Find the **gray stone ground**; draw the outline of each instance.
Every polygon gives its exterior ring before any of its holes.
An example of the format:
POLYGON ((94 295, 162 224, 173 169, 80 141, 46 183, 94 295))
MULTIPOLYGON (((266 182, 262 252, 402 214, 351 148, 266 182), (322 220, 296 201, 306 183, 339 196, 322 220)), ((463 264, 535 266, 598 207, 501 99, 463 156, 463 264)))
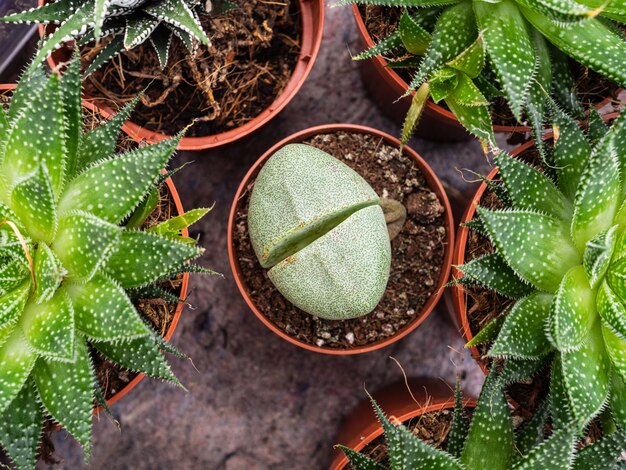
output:
MULTIPOLYGON (((122 427, 119 431, 104 415, 94 426, 94 450, 90 467, 96 469, 222 469, 226 470, 327 469, 336 431, 349 410, 364 397, 364 386, 372 391, 401 377, 399 370, 388 356, 397 358, 409 375, 439 377, 453 382, 457 373, 465 374, 464 389, 477 394, 483 376, 463 349, 463 342, 448 317, 444 302, 417 331, 387 349, 356 357, 330 357, 301 350, 276 337, 253 316, 239 294, 229 269, 226 239, 227 213, 239 182, 253 162, 275 142, 296 131, 318 124, 344 122, 364 124, 398 135, 398 126, 381 115, 364 90, 356 64, 350 60, 349 50, 355 50, 356 29, 349 8, 329 8, 321 53, 305 86, 280 116, 249 140, 226 149, 178 156, 177 163, 194 160, 193 166, 174 178, 186 208, 216 204, 213 212, 192 232, 208 250, 200 262, 225 274, 225 279, 196 277, 191 283, 190 308, 186 309, 173 341, 193 358, 196 369, 186 361, 172 360, 174 370, 190 393, 153 380, 144 380, 131 394, 112 408, 122 427)), ((416 139, 412 144, 444 181, 461 190, 469 189, 455 169, 465 167, 486 172, 488 165, 477 142, 445 144, 416 139)), ((63 432, 54 436, 59 456, 63 460, 57 468, 84 468, 82 450, 63 432)))

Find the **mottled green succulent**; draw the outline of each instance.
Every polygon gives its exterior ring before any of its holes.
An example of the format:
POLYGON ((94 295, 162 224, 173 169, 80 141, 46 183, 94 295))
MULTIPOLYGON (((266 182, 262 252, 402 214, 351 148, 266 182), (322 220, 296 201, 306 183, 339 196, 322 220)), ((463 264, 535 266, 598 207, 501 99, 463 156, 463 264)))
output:
POLYGON ((323 151, 304 144, 290 144, 280 149, 265 163, 256 180, 249 204, 248 224, 251 241, 261 265, 269 270, 269 277, 280 292, 297 307, 318 317, 329 319, 346 319, 362 316, 372 311, 381 299, 388 281, 391 258, 391 248, 383 211, 379 204, 379 197, 364 179, 347 165, 323 151))
POLYGON ((383 428, 388 448, 387 456, 389 463, 380 463, 365 455, 344 446, 339 446, 347 456, 354 470, 524 470, 610 470, 614 467, 626 443, 626 432, 622 429, 615 429, 605 432, 605 437, 579 451, 575 450, 578 434, 576 426, 569 424, 554 426, 551 434, 545 439, 547 418, 552 414, 546 400, 536 411, 532 418, 515 430, 512 416, 497 373, 492 372, 484 385, 477 405, 473 411, 471 422, 466 419, 459 387, 457 387, 454 413, 445 451, 423 442, 403 424, 391 422, 372 398, 374 410, 383 428))
POLYGON ((472 343, 491 342, 489 356, 517 361, 517 367, 531 367, 552 361, 553 381, 564 381, 567 404, 580 427, 584 426, 606 406, 626 424, 626 246, 626 115, 618 118, 609 131, 600 121, 592 120, 591 143, 577 124, 555 108, 555 143, 546 150, 546 161, 540 169, 503 153, 496 157, 501 183, 491 183, 491 187, 501 200, 503 208, 496 211, 478 206, 478 218, 469 224, 492 241, 495 251, 460 266, 462 283, 478 284, 515 300, 513 306, 479 333, 472 343))
POLYGON ((87 74, 91 73, 122 51, 134 48, 149 40, 155 51, 163 68, 168 62, 170 46, 173 36, 177 36, 193 54, 198 43, 209 44, 209 40, 200 22, 200 16, 221 13, 235 6, 226 0, 209 0, 205 2, 194 0, 57 0, 36 8, 1 18, 0 21, 23 23, 53 24, 59 27, 48 36, 37 54, 34 64, 44 60, 50 54, 68 41, 75 40, 81 45, 107 37, 112 39, 88 67, 87 74))
POLYGON ((171 278, 182 272, 197 269, 185 263, 201 254, 194 240, 182 237, 180 231, 206 213, 205 208, 166 220, 145 230, 141 226, 159 201, 159 185, 167 178, 160 173, 173 154, 180 136, 118 155, 114 154, 120 127, 132 109, 132 104, 102 126, 83 132, 80 75, 76 58, 62 78, 36 69, 32 76, 24 77, 12 96, 9 110, 0 109, 0 442, 18 468, 34 468, 45 415, 60 424, 82 444, 89 456, 94 398, 104 398, 94 375, 92 355, 96 353, 127 369, 178 384, 161 351, 175 352, 140 315, 130 299, 155 298, 178 302, 177 298, 154 283, 171 278))
POLYGON ((489 105, 497 96, 504 96, 515 118, 532 126, 536 136, 541 134, 546 109, 545 98, 550 92, 574 113, 582 113, 576 97, 568 59, 572 58, 622 86, 626 85, 626 41, 620 29, 626 22, 626 2, 622 0, 340 0, 339 4, 353 3, 407 8, 394 32, 357 58, 364 59, 379 55, 397 57, 391 63, 392 67, 417 69, 407 92, 417 90, 405 123, 402 140, 408 140, 417 124, 426 101, 430 97, 436 102, 444 102, 468 131, 486 143, 494 143, 489 105))

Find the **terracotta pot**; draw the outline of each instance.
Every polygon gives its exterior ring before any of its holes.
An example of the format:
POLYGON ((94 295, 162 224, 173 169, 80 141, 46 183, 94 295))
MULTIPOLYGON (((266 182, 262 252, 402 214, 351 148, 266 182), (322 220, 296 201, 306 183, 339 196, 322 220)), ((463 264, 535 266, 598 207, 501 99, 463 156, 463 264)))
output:
POLYGON ((420 170, 430 188, 436 193, 438 198, 445 209, 445 221, 447 233, 446 242, 446 247, 442 269, 434 293, 424 306, 420 315, 416 315, 416 319, 392 337, 364 346, 342 350, 311 345, 293 338, 277 327, 264 316, 258 309, 248 293, 249 289, 242 275, 235 250, 233 239, 238 202, 246 190, 250 180, 254 179, 266 161, 279 149, 287 144, 301 142, 315 135, 340 131, 363 133, 378 136, 391 146, 400 146, 399 140, 388 134, 365 126, 346 124, 329 124, 310 128, 299 132, 290 136, 276 144, 261 156, 247 173, 240 185, 234 198, 231 208, 228 226, 228 250, 231 269, 239 290, 252 311, 269 329, 282 338, 295 345, 314 352, 336 355, 349 355, 370 352, 388 346, 404 337, 416 328, 426 319, 441 297, 450 272, 454 239, 454 226, 452 212, 448 198, 439 179, 430 167, 419 154, 405 145, 404 153, 411 158, 420 170))
MULTIPOLYGON (((237 128, 215 135, 182 138, 177 148, 181 150, 201 150, 219 147, 237 141, 259 129, 266 124, 273 118, 292 100, 303 84, 311 70, 320 48, 324 26, 324 0, 298 0, 302 19, 302 31, 300 56, 289 81, 283 91, 267 109, 245 124, 237 128)), ((123 128, 128 135, 139 142, 145 141, 150 143, 154 143, 172 137, 142 127, 135 123, 128 121, 123 128)), ((67 47, 59 50, 48 58, 49 65, 53 70, 60 63, 68 60, 71 52, 67 47)), ((114 112, 106 104, 100 103, 101 109, 110 113, 114 112)), ((43 36, 45 32, 45 27, 40 25, 39 32, 43 36)), ((40 5, 44 4, 47 0, 38 0, 40 5)))
MULTIPOLYGON (((478 187, 473 197, 469 202, 462 218, 456 236, 456 242, 453 257, 452 278, 457 279, 462 276, 462 272, 455 267, 465 263, 465 252, 470 229, 461 225, 473 219, 476 211, 476 207, 480 202, 482 197, 487 189, 487 185, 483 182, 478 187)), ((467 313, 467 307, 465 291, 463 285, 457 284, 451 288, 452 292, 452 303, 455 321, 460 333, 466 342, 472 341, 474 334, 470 329, 470 325, 467 313)), ((478 350, 475 346, 470 348, 473 359, 475 359, 485 374, 488 373, 487 367, 478 350)), ((534 146, 534 141, 528 141, 511 152, 511 156, 517 156, 534 146)), ((487 180, 493 180, 498 173, 498 168, 495 166, 487 176, 487 180)), ((618 117, 620 113, 611 113, 603 116, 605 121, 610 121, 618 117)), ((553 136, 551 131, 544 136, 544 140, 550 140, 553 136)))
MULTIPOLYGON (((392 421, 406 422, 427 413, 454 408, 454 387, 440 380, 425 378, 415 378, 408 381, 409 389, 404 381, 399 381, 374 394, 373 397, 392 421)), ((383 430, 374 413, 369 399, 365 399, 355 407, 344 421, 333 444, 341 444, 353 449, 360 451, 375 439, 383 434, 383 430)), ((340 449, 333 449, 330 470, 341 470, 346 468, 348 460, 340 449)), ((475 399, 467 399, 464 403, 466 407, 475 408, 476 404, 475 399)))
MULTIPOLYGON (((403 123, 407 112, 411 104, 411 97, 401 98, 409 87, 406 81, 400 77, 394 69, 388 67, 388 62, 379 56, 370 59, 358 61, 365 85, 377 104, 390 118, 399 123, 403 123)), ((419 136, 433 140, 452 141, 469 140, 471 137, 450 111, 429 100, 426 105, 422 118, 416 132, 419 136)), ((367 29, 357 4, 352 4, 352 10, 357 25, 362 51, 371 47, 375 44, 367 29)), ((510 134, 522 134, 531 132, 531 127, 520 125, 512 126, 494 125, 494 131, 510 134)), ((612 98, 607 98, 595 106, 599 110, 611 102, 612 98)))
MULTIPOLYGON (((110 406, 117 402, 139 384, 140 381, 144 378, 144 374, 139 374, 130 382, 120 390, 113 396, 107 400, 107 404, 110 406)), ((178 324, 184 306, 184 302, 178 302, 173 318, 164 337, 165 341, 170 341, 178 324)), ((166 183, 176 209, 176 215, 180 215, 184 214, 184 210, 175 186, 171 178, 167 178, 166 183)), ((105 119, 109 119, 113 113, 101 109, 93 103, 87 100, 83 100, 83 104, 84 108, 102 115, 105 119)), ((187 295, 189 280, 189 273, 184 273, 181 284, 179 297, 185 299, 187 295)), ((5 91, 14 89, 16 85, 12 84, 0 84, 0 94, 5 91)), ((188 237, 188 229, 182 231, 183 236, 188 237)), ((94 409, 94 414, 96 414, 101 410, 101 406, 94 409)))

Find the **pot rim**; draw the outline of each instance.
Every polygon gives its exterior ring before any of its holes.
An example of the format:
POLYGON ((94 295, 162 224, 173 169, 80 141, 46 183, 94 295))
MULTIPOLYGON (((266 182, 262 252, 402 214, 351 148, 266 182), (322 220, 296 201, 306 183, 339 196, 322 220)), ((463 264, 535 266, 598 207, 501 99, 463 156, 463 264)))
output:
MULTIPOLYGON (((318 55, 322 40, 325 20, 324 0, 298 0, 300 11, 302 29, 300 55, 289 79, 284 89, 266 109, 242 126, 218 134, 203 136, 183 137, 177 146, 178 150, 198 151, 215 148, 229 144, 246 137, 266 124, 288 105, 302 87, 310 72, 318 55), (317 4, 317 11, 313 6, 317 4)), ((156 143, 173 136, 149 130, 129 120, 121 127, 128 135, 138 142, 156 143)), ((116 113, 106 104, 100 101, 99 106, 102 111, 112 114, 116 113)), ((47 59, 50 66, 54 71, 58 64, 51 54, 47 59)), ((42 38, 45 34, 45 25, 39 24, 39 33, 42 38)), ((47 0, 38 0, 40 6, 44 4, 47 0)))
POLYGON ((446 239, 445 244, 446 248, 441 271, 434 293, 424 305, 419 316, 393 336, 369 345, 346 349, 336 349, 315 346, 298 340, 288 335, 276 326, 259 311, 247 292, 247 287, 241 275, 234 246, 233 239, 238 202, 246 190, 248 182, 260 169, 267 159, 282 147, 290 143, 296 143, 318 134, 343 131, 370 134, 382 138, 387 144, 399 147, 401 142, 396 138, 384 132, 365 126, 352 124, 337 123, 316 126, 299 131, 287 137, 274 145, 259 158, 248 171, 239 186, 232 203, 228 223, 228 251, 230 267, 237 286, 248 306, 257 318, 279 337, 295 345, 310 351, 324 354, 337 355, 350 355, 366 353, 385 347, 405 337, 419 326, 430 314, 441 298, 450 273, 454 243, 454 225, 450 204, 445 191, 439 179, 433 170, 419 154, 408 146, 404 146, 404 154, 413 160, 423 175, 428 185, 437 195, 445 210, 446 239))
MULTIPOLYGON (((145 376, 145 374, 139 374, 120 390, 107 400, 107 405, 111 406, 129 393, 134 388, 138 385, 145 376)), ((186 301, 183 301, 178 303, 172 320, 164 337, 165 341, 170 341, 176 329, 181 316, 186 301)), ((178 215, 184 214, 183 206, 179 195, 171 178, 168 178, 165 182, 169 190, 178 215)), ((89 110, 100 114, 106 119, 110 119, 112 115, 111 113, 101 109, 96 105, 84 99, 82 101, 83 106, 89 110)), ((188 291, 189 280, 190 274, 184 272, 180 289, 180 298, 186 299, 188 291)), ((0 91, 12 90, 16 88, 17 84, 0 84, 0 91)), ((100 405, 95 407, 93 413, 97 415, 103 409, 100 405)), ((188 237, 188 229, 182 231, 183 236, 188 237)))

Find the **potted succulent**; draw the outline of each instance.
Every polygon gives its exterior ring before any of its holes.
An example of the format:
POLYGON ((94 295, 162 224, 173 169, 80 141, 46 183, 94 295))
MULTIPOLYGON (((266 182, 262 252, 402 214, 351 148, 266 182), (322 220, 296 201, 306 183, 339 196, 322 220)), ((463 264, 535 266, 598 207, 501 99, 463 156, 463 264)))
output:
POLYGON ((231 209, 228 230, 229 259, 236 282, 249 307, 266 326, 287 341, 313 351, 331 354, 357 354, 383 347, 403 337, 419 325, 432 310, 441 296, 448 274, 452 236, 452 215, 446 194, 433 171, 414 151, 407 147, 400 151, 398 140, 374 129, 351 125, 328 125, 308 129, 287 138, 266 152, 247 173, 236 194, 231 209))
POLYGON ((622 296, 623 206, 624 201, 622 164, 626 157, 626 118, 618 117, 609 130, 597 119, 586 135, 576 122, 554 107, 555 135, 543 153, 547 160, 542 162, 541 153, 528 144, 516 151, 517 158, 502 153, 496 157, 497 168, 487 178, 474 199, 478 205, 470 207, 460 233, 455 260, 460 265, 455 273, 454 300, 456 312, 470 346, 484 345, 481 350, 488 358, 507 358, 531 376, 543 364, 550 364, 552 371, 550 388, 563 381, 568 405, 578 425, 582 425, 595 417, 608 405, 614 416, 626 417, 624 356, 626 349, 624 337, 622 296))
POLYGON ((448 414, 441 413, 441 404, 434 409, 435 415, 431 417, 426 414, 434 411, 424 411, 418 407, 414 415, 420 419, 414 420, 408 418, 403 421, 397 416, 387 417, 376 401, 371 399, 380 424, 378 435, 384 434, 385 443, 375 444, 370 437, 358 443, 354 448, 343 445, 338 446, 346 455, 343 459, 335 458, 330 470, 346 469, 348 462, 354 470, 410 469, 414 470, 443 469, 490 469, 515 470, 549 468, 567 470, 571 469, 580 470, 592 468, 609 469, 615 467, 626 442, 626 431, 622 429, 607 430, 602 438, 578 450, 583 445, 577 443, 579 436, 577 427, 569 423, 552 424, 551 434, 546 438, 548 416, 552 419, 554 412, 546 401, 532 418, 525 420, 514 419, 496 373, 491 373, 484 385, 478 403, 464 406, 458 385, 453 406, 451 401, 447 404, 448 414), (424 429, 430 420, 434 422, 430 427, 439 430, 436 434, 424 429), (432 442, 423 442, 424 436, 429 436, 432 442), (466 418, 466 410, 471 413, 471 421, 466 418))
POLYGON ((591 83, 590 90, 579 90, 588 96, 594 87, 586 67, 596 72, 603 101, 611 85, 615 90, 626 83, 626 72, 623 45, 623 13, 617 2, 534 2, 518 1, 486 2, 479 0, 438 3, 393 2, 393 6, 406 9, 402 11, 379 6, 380 2, 365 0, 344 0, 339 4, 352 3, 360 33, 368 48, 358 59, 375 59, 364 65, 377 80, 374 92, 391 103, 404 94, 404 104, 392 107, 406 113, 403 140, 409 139, 423 111, 437 122, 424 129, 424 137, 431 133, 440 138, 458 137, 459 123, 472 134, 483 140, 491 140, 492 121, 496 124, 495 131, 526 132, 533 128, 535 135, 540 135, 545 117, 545 97, 549 92, 576 117, 582 117, 582 108, 574 91, 585 79, 591 83), (373 10, 384 8, 375 21, 381 24, 378 41, 373 41, 357 5, 373 10), (575 66, 583 72, 572 75, 570 58, 582 65, 575 66), (407 96, 413 92, 412 102, 407 96))
POLYGON ((42 36, 47 36, 37 59, 42 60, 55 51, 48 59, 53 70, 68 59, 70 51, 64 44, 73 38, 81 48, 86 75, 85 90, 87 95, 98 100, 103 109, 117 111, 144 89, 137 111, 123 129, 138 141, 157 142, 177 133, 191 124, 186 136, 180 140, 178 149, 197 150, 219 146, 238 140, 264 125, 293 98, 310 72, 320 46, 323 29, 324 9, 322 1, 295 0, 281 3, 229 1, 192 2, 185 0, 82 2, 79 9, 72 0, 60 0, 48 3, 41 1, 39 8, 5 17, 4 21, 40 23, 42 36))
POLYGON ((82 444, 89 458, 93 407, 114 397, 96 380, 97 364, 106 361, 130 371, 137 377, 119 393, 126 393, 145 374, 179 385, 162 352, 181 354, 165 341, 171 336, 182 307, 180 296, 185 296, 186 278, 178 289, 181 274, 204 269, 187 263, 203 252, 186 234, 185 228, 208 212, 206 208, 183 213, 171 184, 170 207, 161 211, 160 187, 169 175, 160 173, 173 154, 179 137, 115 155, 120 127, 131 108, 101 125, 93 124, 97 116, 82 112, 79 60, 71 61, 64 76, 46 75, 39 66, 24 76, 0 112, 2 150, 0 156, 0 331, 0 443, 18 468, 34 468, 45 417, 62 426, 82 444), (168 310, 169 324, 163 323, 165 339, 149 320, 141 303, 158 298, 164 304, 174 303, 168 310), (180 215, 170 218, 169 213, 177 209, 180 215))

